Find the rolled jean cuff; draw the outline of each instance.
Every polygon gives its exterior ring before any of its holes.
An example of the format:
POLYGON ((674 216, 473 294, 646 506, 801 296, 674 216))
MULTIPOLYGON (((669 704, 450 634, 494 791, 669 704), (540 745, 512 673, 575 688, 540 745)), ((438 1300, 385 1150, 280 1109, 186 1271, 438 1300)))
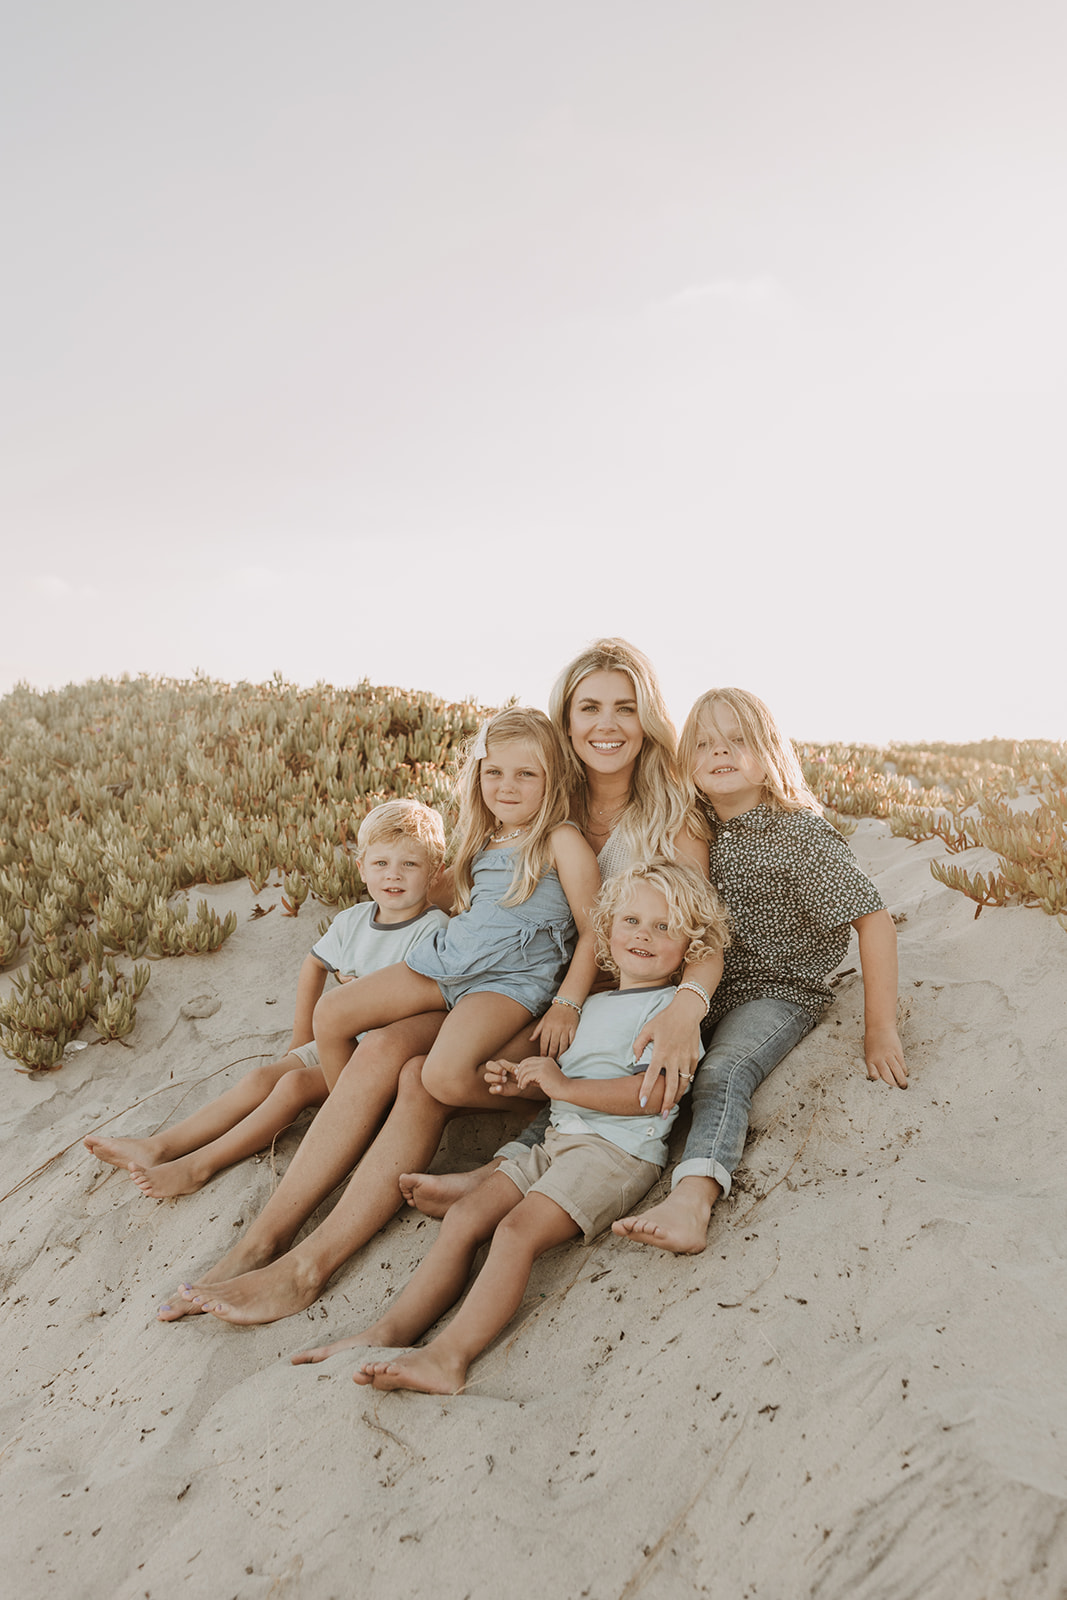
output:
POLYGON ((692 1177, 712 1178, 722 1186, 724 1198, 729 1195, 732 1185, 732 1175, 720 1164, 712 1159, 689 1159, 681 1162, 673 1172, 671 1183, 672 1190, 683 1178, 692 1177))

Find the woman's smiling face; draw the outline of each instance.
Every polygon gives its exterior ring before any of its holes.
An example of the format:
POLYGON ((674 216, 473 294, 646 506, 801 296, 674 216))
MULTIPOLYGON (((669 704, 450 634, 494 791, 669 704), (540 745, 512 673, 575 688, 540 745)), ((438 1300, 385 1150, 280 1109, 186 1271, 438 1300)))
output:
POLYGON ((571 699, 568 726, 571 743, 577 757, 586 768, 604 776, 632 772, 644 740, 633 684, 627 673, 619 670, 599 670, 580 680, 571 699))

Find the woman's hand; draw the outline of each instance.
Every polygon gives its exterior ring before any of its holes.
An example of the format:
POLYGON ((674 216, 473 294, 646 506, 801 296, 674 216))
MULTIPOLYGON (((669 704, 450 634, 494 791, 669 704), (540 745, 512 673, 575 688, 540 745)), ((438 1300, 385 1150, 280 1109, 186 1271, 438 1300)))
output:
POLYGON ((664 1078, 664 1096, 660 1114, 666 1116, 690 1087, 701 1056, 700 1027, 705 1008, 699 995, 689 989, 680 992, 665 1009, 651 1018, 634 1042, 634 1057, 638 1062, 650 1043, 653 1048, 652 1058, 642 1081, 640 1096, 642 1106, 646 1104, 659 1077, 664 1078))
POLYGON ((531 1040, 538 1042, 545 1056, 556 1060, 571 1044, 576 1032, 580 1014, 571 1007, 556 1003, 550 1006, 531 1033, 531 1040))

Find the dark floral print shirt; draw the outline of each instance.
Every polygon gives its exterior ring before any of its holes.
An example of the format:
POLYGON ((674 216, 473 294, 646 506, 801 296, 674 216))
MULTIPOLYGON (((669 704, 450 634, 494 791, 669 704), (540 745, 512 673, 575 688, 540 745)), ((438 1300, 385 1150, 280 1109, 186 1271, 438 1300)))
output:
POLYGON ((762 803, 727 822, 710 815, 710 876, 730 914, 731 942, 725 952, 725 970, 704 1025, 705 1032, 729 1010, 749 1000, 764 997, 781 998, 804 1007, 818 1019, 834 997, 826 981, 846 957, 852 920, 885 908, 880 894, 856 863, 846 839, 814 811, 786 812, 762 803))

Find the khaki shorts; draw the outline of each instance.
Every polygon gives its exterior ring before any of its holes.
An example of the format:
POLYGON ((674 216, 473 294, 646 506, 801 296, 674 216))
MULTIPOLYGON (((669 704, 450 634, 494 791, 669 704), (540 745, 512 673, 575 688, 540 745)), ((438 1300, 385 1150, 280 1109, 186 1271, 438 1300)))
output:
POLYGON ((297 1057, 306 1068, 317 1068, 321 1065, 318 1048, 314 1040, 301 1046, 288 1050, 287 1055, 297 1057))
POLYGON ((645 1195, 660 1175, 661 1167, 636 1157, 595 1133, 565 1134, 549 1126, 543 1144, 534 1147, 522 1156, 505 1159, 498 1170, 516 1184, 524 1197, 530 1192, 542 1194, 560 1206, 577 1224, 588 1242, 626 1213, 645 1195))

